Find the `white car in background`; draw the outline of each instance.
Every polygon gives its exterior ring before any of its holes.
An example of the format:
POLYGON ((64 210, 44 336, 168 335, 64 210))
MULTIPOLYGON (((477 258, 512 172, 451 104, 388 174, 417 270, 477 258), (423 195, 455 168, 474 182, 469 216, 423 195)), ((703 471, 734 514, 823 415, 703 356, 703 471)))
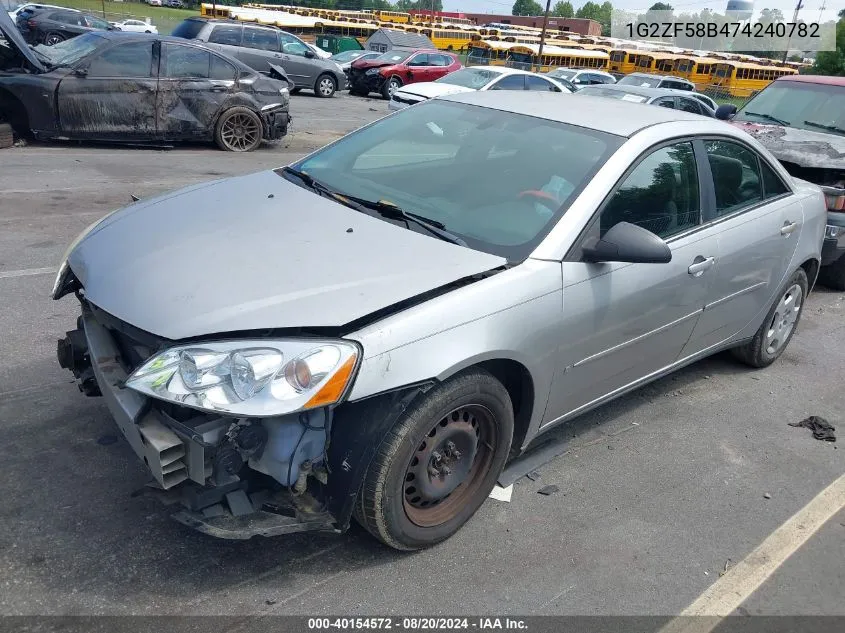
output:
POLYGON ((550 77, 531 72, 506 67, 490 66, 474 66, 460 69, 432 82, 423 82, 411 84, 394 92, 389 103, 389 109, 395 111, 425 100, 454 93, 493 90, 527 90, 572 93, 567 87, 550 77))
POLYGON ((155 25, 136 19, 126 19, 124 20, 110 23, 122 31, 158 34, 157 28, 155 25))
POLYGON ((568 81, 577 88, 588 85, 607 84, 614 84, 618 81, 611 73, 593 69, 557 68, 547 73, 547 76, 568 81))
POLYGON ((163 6, 163 4, 162 0, 146 0, 147 4, 150 6, 163 6))

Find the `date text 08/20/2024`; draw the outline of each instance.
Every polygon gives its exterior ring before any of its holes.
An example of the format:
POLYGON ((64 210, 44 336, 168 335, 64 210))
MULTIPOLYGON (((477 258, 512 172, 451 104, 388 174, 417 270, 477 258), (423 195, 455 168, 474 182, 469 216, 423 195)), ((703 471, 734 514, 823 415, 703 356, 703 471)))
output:
POLYGON ((364 617, 346 618, 308 618, 308 629, 313 631, 346 630, 370 630, 374 629, 414 631, 474 630, 527 630, 526 622, 520 618, 497 617, 456 617, 452 618, 444 617, 364 617))

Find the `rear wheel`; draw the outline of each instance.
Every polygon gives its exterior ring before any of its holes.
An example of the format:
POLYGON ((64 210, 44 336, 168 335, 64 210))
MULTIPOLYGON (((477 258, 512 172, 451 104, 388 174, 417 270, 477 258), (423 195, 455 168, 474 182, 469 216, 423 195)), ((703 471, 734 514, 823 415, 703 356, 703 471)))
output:
POLYGON ((476 369, 468 371, 434 388, 422 400, 408 408, 404 415, 386 435, 366 473, 355 507, 355 519, 375 537, 391 547, 401 550, 417 550, 436 544, 452 536, 480 507, 492 489, 509 453, 513 432, 513 412, 510 397, 502 384, 486 371, 476 369))
POLYGON ((841 291, 845 290, 845 254, 836 261, 820 269, 818 281, 823 285, 833 289, 841 291))
POLYGON ((770 365, 783 353, 795 332, 798 325, 808 291, 808 281, 805 271, 799 268, 791 277, 783 290, 778 296, 762 325, 750 342, 731 351, 736 358, 753 367, 760 368, 770 365))
POLYGON ((215 128, 215 141, 220 148, 227 151, 246 152, 256 149, 261 143, 263 127, 260 119, 256 113, 246 107, 234 107, 225 111, 220 117, 215 128))
POLYGON ((48 46, 52 46, 61 42, 65 40, 65 38, 62 34, 58 33, 48 33, 44 39, 44 44, 48 46))
POLYGON ((330 74, 324 74, 319 76, 316 82, 314 90, 316 95, 321 98, 329 98, 333 96, 337 89, 337 82, 330 74))
POLYGON ((390 77, 384 84, 382 88, 382 95, 384 99, 388 100, 392 97, 393 93, 401 87, 402 83, 399 79, 395 77, 390 77))

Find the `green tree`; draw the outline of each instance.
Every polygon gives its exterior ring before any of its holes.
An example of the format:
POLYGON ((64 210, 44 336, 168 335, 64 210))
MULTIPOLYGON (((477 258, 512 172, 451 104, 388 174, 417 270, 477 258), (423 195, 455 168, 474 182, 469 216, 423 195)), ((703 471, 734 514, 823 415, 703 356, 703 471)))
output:
POLYGON ((575 12, 572 4, 568 0, 557 2, 553 7, 550 14, 559 17, 567 18, 571 18, 575 16, 575 12))
POLYGON ((519 16, 536 16, 541 15, 545 12, 542 6, 533 0, 516 0, 512 8, 512 15, 519 16))
POLYGON ((845 76, 845 10, 840 12, 841 19, 838 21, 836 29, 836 51, 821 51, 817 53, 816 60, 814 65, 810 71, 814 74, 845 76))
POLYGON ((611 30, 611 22, 613 10, 613 4, 608 0, 606 0, 599 8, 599 16, 598 20, 602 27, 602 36, 610 36, 611 30))
POLYGON ((767 8, 762 10, 760 15, 759 22, 764 23, 775 23, 784 21, 784 15, 780 9, 769 9, 767 8))
POLYGON ((647 11, 673 11, 673 7, 667 3, 657 2, 650 7, 647 11))
POLYGON ((586 19, 591 19, 599 21, 601 13, 601 6, 591 1, 588 1, 577 10, 576 17, 586 19))

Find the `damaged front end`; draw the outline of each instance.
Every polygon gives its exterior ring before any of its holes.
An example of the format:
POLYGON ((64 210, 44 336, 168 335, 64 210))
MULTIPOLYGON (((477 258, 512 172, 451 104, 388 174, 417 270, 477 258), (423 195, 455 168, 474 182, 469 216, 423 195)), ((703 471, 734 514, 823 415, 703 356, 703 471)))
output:
MULTIPOLYGON (((371 434, 363 430, 355 455, 350 442, 338 453, 333 464, 328 451, 336 409, 332 406, 313 406, 286 414, 261 416, 258 401, 246 415, 199 410, 197 402, 213 409, 215 398, 232 397, 228 395, 182 396, 186 404, 150 397, 137 388, 127 387, 145 366, 155 365, 173 349, 173 343, 141 331, 100 310, 78 293, 83 307, 76 328, 59 341, 57 353, 60 365, 74 373, 80 390, 88 396, 102 395, 122 434, 155 479, 145 490, 167 503, 181 505, 173 519, 216 538, 239 539, 312 530, 339 532, 348 526, 360 472, 358 466, 377 442, 371 434), (333 468, 345 472, 330 483, 333 468)), ((203 363, 210 364, 201 344, 193 345, 198 349, 188 370, 183 365, 172 372, 171 382, 184 384, 179 372, 208 383, 219 380, 214 371, 202 373, 203 363)), ((262 372, 261 362, 253 362, 252 369, 262 372)))

